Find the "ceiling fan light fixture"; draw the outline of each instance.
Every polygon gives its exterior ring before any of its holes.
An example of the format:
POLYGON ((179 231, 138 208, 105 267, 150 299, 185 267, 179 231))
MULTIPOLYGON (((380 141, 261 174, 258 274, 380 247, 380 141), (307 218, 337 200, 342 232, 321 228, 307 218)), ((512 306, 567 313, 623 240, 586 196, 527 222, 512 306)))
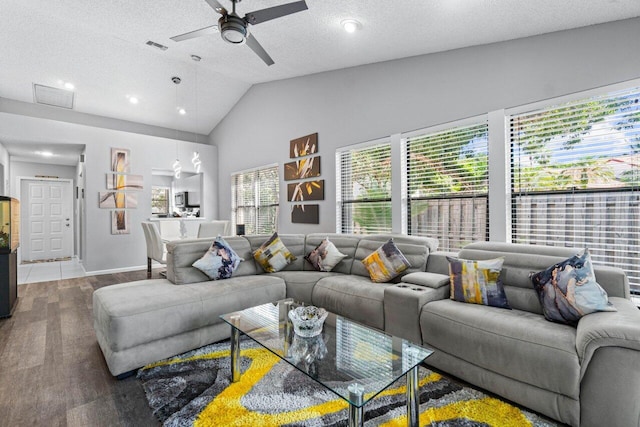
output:
POLYGON ((354 19, 347 19, 340 22, 345 31, 349 33, 353 33, 361 29, 362 28, 362 24, 358 21, 354 19))
POLYGON ((222 39, 231 44, 244 44, 249 33, 247 25, 242 18, 231 15, 220 17, 218 26, 222 39))

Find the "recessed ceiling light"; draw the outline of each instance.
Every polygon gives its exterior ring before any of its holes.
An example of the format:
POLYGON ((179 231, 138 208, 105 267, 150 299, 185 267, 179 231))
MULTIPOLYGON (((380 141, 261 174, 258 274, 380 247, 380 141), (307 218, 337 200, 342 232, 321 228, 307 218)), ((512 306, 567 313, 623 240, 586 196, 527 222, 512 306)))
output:
POLYGON ((178 107, 178 112, 180 115, 184 115, 186 114, 186 110, 184 108, 180 107, 179 109, 178 107))
POLYGON ((45 157, 52 157, 53 155, 53 153, 49 151, 37 151, 34 153, 45 157))
POLYGON ((139 100, 138 98, 134 96, 130 96, 129 98, 129 102, 132 104, 138 104, 139 100))
POLYGON ((64 84, 64 88, 68 90, 72 90, 76 87, 71 83, 69 82, 65 82, 64 84))
POLYGON ((362 29, 362 24, 358 21, 354 19, 346 19, 341 22, 341 24, 345 30, 349 33, 353 33, 358 30, 362 29))

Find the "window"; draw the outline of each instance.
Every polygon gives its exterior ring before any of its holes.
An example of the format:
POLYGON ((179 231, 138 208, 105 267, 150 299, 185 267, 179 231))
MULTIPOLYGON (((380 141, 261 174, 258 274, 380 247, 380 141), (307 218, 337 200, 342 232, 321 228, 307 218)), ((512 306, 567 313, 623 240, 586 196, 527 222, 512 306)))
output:
POLYGON ((169 188, 167 187, 152 186, 152 199, 151 197, 152 214, 161 215, 165 215, 169 213, 169 188))
POLYGON ((512 202, 512 241, 519 243, 574 247, 588 247, 596 263, 617 266, 625 270, 634 289, 640 289, 640 87, 513 115, 510 120, 511 142, 512 202))
POLYGON ((258 169, 232 174, 232 217, 235 224, 245 224, 245 234, 270 234, 277 230, 279 203, 279 177, 277 164, 258 169))
POLYGON ((339 232, 366 234, 391 232, 391 146, 389 141, 371 143, 353 148, 348 148, 337 151, 336 156, 338 189, 337 202, 337 228, 339 232))
POLYGON ((421 235, 439 238, 439 250, 458 250, 470 242, 488 240, 488 128, 486 120, 469 125, 448 127, 444 130, 423 133, 405 139, 405 153, 407 183, 408 215, 408 234, 421 235))

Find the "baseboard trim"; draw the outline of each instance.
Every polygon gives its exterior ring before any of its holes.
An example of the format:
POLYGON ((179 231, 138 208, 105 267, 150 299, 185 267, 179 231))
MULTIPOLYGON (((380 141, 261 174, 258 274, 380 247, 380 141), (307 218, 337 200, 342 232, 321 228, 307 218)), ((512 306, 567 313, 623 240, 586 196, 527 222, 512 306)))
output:
MULTIPOLYGON (((127 267, 112 269, 105 270, 87 271, 85 272, 86 276, 102 275, 106 274, 110 274, 133 271, 142 270, 146 271, 147 268, 146 265, 142 265, 136 266, 127 267)), ((157 264, 158 267, 162 266, 162 264, 157 264)), ((154 263, 153 267, 156 267, 154 263)))

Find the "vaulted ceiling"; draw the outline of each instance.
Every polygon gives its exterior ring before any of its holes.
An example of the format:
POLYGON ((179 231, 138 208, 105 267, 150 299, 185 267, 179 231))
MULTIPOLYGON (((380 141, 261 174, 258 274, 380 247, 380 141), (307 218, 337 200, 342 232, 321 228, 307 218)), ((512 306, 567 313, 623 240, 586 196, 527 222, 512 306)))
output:
MULTIPOLYGON (((276 63, 269 67, 245 45, 232 45, 224 42, 218 33, 176 43, 170 37, 215 24, 219 16, 204 0, 2 0, 0 8, 0 97, 31 103, 34 99, 33 84, 59 88, 65 81, 74 84, 74 111, 208 135, 250 87, 255 84, 371 63, 518 38, 640 16, 640 0, 404 0, 307 0, 308 10, 250 27, 251 31, 276 63), (361 30, 351 34, 344 31, 340 22, 351 17, 362 24, 361 30), (148 40, 169 47, 164 51, 145 45, 148 40), (181 77, 182 83, 176 86, 171 80, 172 75, 181 77), (188 114, 178 115, 176 106, 184 107, 188 114), (201 56, 201 62, 192 61, 191 55, 201 56), (133 96, 140 100, 134 105, 128 101, 133 96)), ((291 0, 245 0, 237 4, 239 14, 286 3, 291 0)), ((226 7, 231 8, 230 0, 219 0, 226 7)))

